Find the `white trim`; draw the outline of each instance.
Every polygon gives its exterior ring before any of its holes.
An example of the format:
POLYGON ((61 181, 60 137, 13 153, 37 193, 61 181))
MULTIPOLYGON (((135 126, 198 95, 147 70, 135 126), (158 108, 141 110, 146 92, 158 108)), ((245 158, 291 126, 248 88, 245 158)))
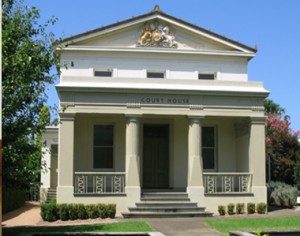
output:
MULTIPOLYGON (((245 53, 251 53, 256 54, 251 51, 246 49, 243 47, 237 45, 233 42, 229 42, 218 37, 215 37, 198 29, 195 29, 186 25, 187 24, 176 22, 178 21, 171 20, 167 17, 166 17, 156 14, 150 16, 127 23, 125 23, 103 30, 99 29, 99 31, 80 36, 74 40, 70 40, 72 44, 73 43, 74 43, 82 41, 109 33, 129 27, 133 27, 138 24, 151 20, 155 19, 159 19, 161 20, 177 26, 177 27, 182 28, 189 31, 201 36, 222 44, 241 51, 245 53)), ((108 28, 111 25, 107 25, 108 28)))
POLYGON ((209 55, 230 56, 234 56, 251 58, 255 56, 255 53, 251 52, 245 52, 218 50, 219 51, 213 50, 201 50, 181 49, 159 48, 152 48, 140 47, 134 48, 114 47, 92 46, 85 46, 71 45, 65 48, 58 48, 55 50, 62 51, 87 51, 108 52, 115 52, 148 53, 156 53, 175 54, 173 53, 179 54, 183 54, 204 55, 209 55))

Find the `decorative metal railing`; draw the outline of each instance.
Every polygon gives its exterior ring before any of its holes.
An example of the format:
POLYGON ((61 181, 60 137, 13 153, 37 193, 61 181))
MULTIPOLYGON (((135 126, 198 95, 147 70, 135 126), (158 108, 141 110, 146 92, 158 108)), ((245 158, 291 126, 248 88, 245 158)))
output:
POLYGON ((249 193, 251 192, 251 188, 252 174, 250 173, 230 173, 224 172, 226 173, 204 173, 204 179, 205 193, 209 194, 222 193, 249 193))
POLYGON ((125 172, 75 172, 75 184, 74 188, 76 194, 121 194, 125 192, 125 172))

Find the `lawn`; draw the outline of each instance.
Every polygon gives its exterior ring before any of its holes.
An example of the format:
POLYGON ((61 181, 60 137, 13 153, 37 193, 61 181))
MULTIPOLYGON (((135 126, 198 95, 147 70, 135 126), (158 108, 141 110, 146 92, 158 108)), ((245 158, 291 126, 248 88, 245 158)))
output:
POLYGON ((119 222, 121 223, 101 224, 88 225, 68 226, 56 226, 44 227, 46 226, 40 227, 21 227, 3 228, 3 236, 16 236, 20 234, 20 233, 41 232, 151 232, 153 231, 149 225, 144 222, 119 222))
POLYGON ((295 217, 291 217, 269 218, 259 218, 227 219, 208 219, 204 221, 207 225, 223 233, 227 233, 230 231, 240 231, 257 232, 267 230, 285 230, 300 229, 300 216, 295 217))

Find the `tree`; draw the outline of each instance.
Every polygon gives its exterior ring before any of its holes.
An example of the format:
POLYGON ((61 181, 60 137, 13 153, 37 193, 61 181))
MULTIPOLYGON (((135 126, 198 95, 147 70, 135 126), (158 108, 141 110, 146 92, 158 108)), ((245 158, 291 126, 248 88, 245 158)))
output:
POLYGON ((40 168, 38 165, 40 156, 38 157, 36 153, 40 151, 35 139, 49 122, 40 119, 40 114, 47 99, 45 91, 47 84, 54 83, 55 75, 50 72, 55 63, 56 59, 51 46, 50 34, 46 34, 46 29, 49 24, 55 23, 55 19, 51 19, 43 25, 38 24, 39 14, 38 8, 23 6, 22 0, 3 0, 2 5, 2 53, 3 63, 2 67, 3 115, 3 183, 6 186, 12 185, 26 187, 29 182, 37 180, 37 174, 40 168))
POLYGON ((267 114, 268 116, 266 119, 266 139, 267 145, 271 145, 272 149, 272 153, 270 154, 271 162, 271 180, 277 181, 284 182, 288 184, 296 184, 295 174, 296 168, 300 159, 300 145, 298 139, 300 132, 298 131, 293 131, 290 126, 289 116, 282 117, 286 111, 277 104, 270 100, 266 104, 271 106, 266 108, 266 110, 273 111, 267 114))

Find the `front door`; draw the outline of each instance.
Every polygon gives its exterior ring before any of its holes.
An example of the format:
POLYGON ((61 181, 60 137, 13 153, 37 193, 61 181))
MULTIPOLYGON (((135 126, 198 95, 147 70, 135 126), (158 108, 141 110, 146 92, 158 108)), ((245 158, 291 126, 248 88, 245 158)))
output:
POLYGON ((155 124, 145 124, 143 128, 143 188, 169 188, 169 125, 155 124))

